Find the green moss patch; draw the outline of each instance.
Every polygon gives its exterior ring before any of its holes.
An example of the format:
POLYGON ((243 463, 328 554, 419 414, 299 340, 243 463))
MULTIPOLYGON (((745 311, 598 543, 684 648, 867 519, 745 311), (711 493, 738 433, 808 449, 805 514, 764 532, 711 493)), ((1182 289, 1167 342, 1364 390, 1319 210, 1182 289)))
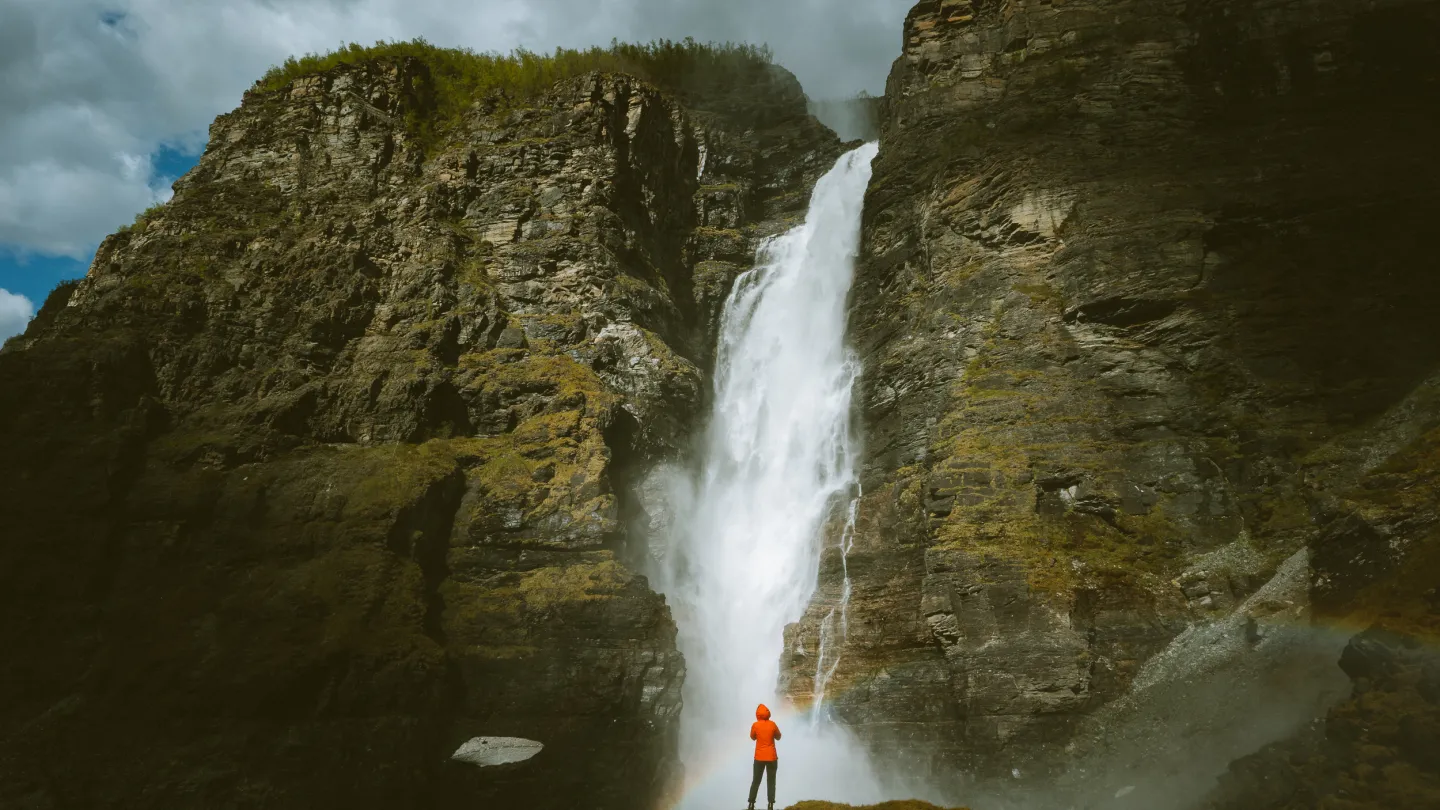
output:
POLYGON ((529 573, 522 578, 517 589, 526 610, 545 612, 564 604, 590 602, 611 598, 622 590, 629 581, 629 574, 614 559, 603 559, 594 563, 540 569, 529 573))
POLYGON ((466 355, 461 361, 464 370, 471 373, 469 387, 483 387, 501 392, 536 393, 552 398, 551 407, 555 409, 582 409, 588 414, 603 413, 618 404, 618 398, 607 390, 597 374, 590 368, 566 355, 527 354, 516 357, 515 351, 502 349, 466 355))
POLYGON ((608 551, 565 555, 565 561, 524 572, 498 572, 479 583, 451 579, 441 585, 441 594, 447 606, 445 619, 447 638, 466 654, 489 660, 510 660, 527 658, 544 652, 544 641, 535 636, 537 629, 544 629, 543 621, 560 613, 593 611, 600 602, 619 597, 631 582, 631 575, 608 551))
POLYGON ((1044 592, 1063 593, 1110 578, 1133 581, 1137 575, 1157 583, 1167 580, 1177 568, 1183 556, 1183 537, 1178 528, 1162 517, 1162 509, 1143 516, 1117 515, 1113 523, 1093 515, 1072 513, 1051 517, 1016 511, 1014 498, 998 497, 990 504, 957 508, 937 532, 939 546, 1021 563, 1031 587, 1044 592))

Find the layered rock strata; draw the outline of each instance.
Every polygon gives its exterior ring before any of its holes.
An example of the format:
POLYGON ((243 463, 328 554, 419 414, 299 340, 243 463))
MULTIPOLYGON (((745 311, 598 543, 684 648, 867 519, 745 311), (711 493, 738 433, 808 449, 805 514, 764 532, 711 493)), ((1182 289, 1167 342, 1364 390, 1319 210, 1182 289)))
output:
MULTIPOLYGON (((857 532, 847 562, 853 588, 840 667, 826 689, 830 707, 893 773, 943 787, 963 801, 988 792, 1071 790, 1056 805, 1099 789, 1107 806, 1195 806, 1228 760, 1305 729, 1348 689, 1337 661, 1348 636, 1380 614, 1351 605, 1364 588, 1399 587, 1413 623, 1426 628, 1423 576, 1403 587, 1392 578, 1433 555, 1433 457, 1425 449, 1440 409, 1416 394, 1440 366, 1440 274, 1425 242, 1440 176, 1429 133, 1435 119, 1440 6, 1432 2, 1264 2, 1116 0, 925 0, 912 9, 889 81, 855 294, 852 333, 865 362, 862 418, 867 446, 857 532), (1148 738, 1125 718, 1157 718, 1203 673, 1234 673, 1212 705, 1266 705, 1255 732, 1212 747, 1215 736, 1148 738), (1174 660, 1197 633, 1247 633, 1214 665, 1174 660), (1414 495, 1393 493, 1375 477, 1394 464, 1416 478, 1414 495), (1267 626, 1302 628, 1292 655, 1263 639, 1267 626), (1128 752, 1077 776, 1089 744, 1128 752), (1278 656, 1263 668, 1248 665, 1247 653, 1278 656), (1373 518, 1364 498, 1385 501, 1385 517, 1373 518), (1278 678, 1288 664, 1331 661, 1278 678)), ((840 553, 827 549, 816 603, 788 635, 785 688, 802 703, 812 692, 820 621, 842 598, 840 553)), ((1397 749, 1366 765, 1372 774, 1413 759, 1397 749)))
POLYGON ((8 807, 464 807, 523 800, 527 807, 635 807, 650 803, 679 775, 673 752, 684 669, 668 607, 627 564, 644 548, 628 487, 633 473, 684 444, 704 396, 715 312, 758 241, 803 211, 805 189, 840 151, 839 140, 808 116, 794 77, 772 66, 742 80, 722 76, 677 98, 624 75, 589 74, 527 105, 481 98, 442 139, 424 125, 437 104, 425 62, 385 58, 299 78, 279 90, 256 89, 211 128, 209 148, 166 205, 104 242, 86 279, 55 291, 29 329, 0 352, 0 514, 5 515, 0 553, 0 684, 0 803, 8 807), (450 755, 474 737, 519 737, 544 745, 530 760, 483 768, 450 755))

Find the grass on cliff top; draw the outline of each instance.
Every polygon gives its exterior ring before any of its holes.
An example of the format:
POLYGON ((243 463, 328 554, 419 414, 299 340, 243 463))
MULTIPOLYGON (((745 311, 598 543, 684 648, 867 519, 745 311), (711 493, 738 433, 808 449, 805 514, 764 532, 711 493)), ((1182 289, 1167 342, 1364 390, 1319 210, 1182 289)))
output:
POLYGON ((148 220, 164 208, 165 203, 157 203, 148 207, 143 211, 136 215, 132 223, 120 227, 117 232, 120 233, 127 233, 133 231, 138 231, 143 233, 148 220))
POLYGON ((256 85, 261 90, 279 90, 294 80, 348 64, 360 64, 378 59, 412 57, 422 61, 430 68, 438 108, 437 117, 442 129, 456 120, 471 103, 498 93, 500 103, 513 105, 539 96, 560 81, 594 71, 628 73, 671 91, 683 92, 698 83, 715 81, 715 77, 749 75, 773 65, 773 52, 766 46, 729 43, 700 43, 690 38, 680 41, 660 40, 645 44, 625 44, 614 41, 608 48, 597 47, 581 50, 558 48, 550 55, 519 49, 508 54, 439 47, 420 38, 402 42, 378 42, 371 47, 352 43, 330 53, 290 57, 284 64, 272 67, 256 85))

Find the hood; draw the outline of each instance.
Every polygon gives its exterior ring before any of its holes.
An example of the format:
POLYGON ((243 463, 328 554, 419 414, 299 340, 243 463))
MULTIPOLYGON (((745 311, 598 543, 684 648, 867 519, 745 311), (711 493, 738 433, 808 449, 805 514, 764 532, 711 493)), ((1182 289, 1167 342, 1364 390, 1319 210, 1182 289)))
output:
POLYGON ((771 716, 771 712, 764 704, 760 704, 756 710, 756 716, 758 720, 768 720, 771 716))

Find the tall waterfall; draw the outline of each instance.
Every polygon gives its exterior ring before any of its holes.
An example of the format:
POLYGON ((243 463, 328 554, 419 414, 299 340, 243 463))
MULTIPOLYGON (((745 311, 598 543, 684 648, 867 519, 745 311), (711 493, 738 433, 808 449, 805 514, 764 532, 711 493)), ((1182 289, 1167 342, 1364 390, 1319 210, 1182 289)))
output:
MULTIPOLYGON (((835 518, 852 526, 856 452, 850 422, 851 394, 860 366, 845 344, 846 304, 858 245, 863 198, 878 147, 870 143, 844 155, 816 185, 804 224, 762 245, 755 268, 738 278, 725 305, 718 347, 714 403, 698 473, 674 482, 675 528, 659 552, 655 581, 671 603, 687 665, 680 747, 687 774, 686 808, 737 808, 748 786, 753 748, 747 736, 757 703, 769 703, 782 730, 777 800, 785 805, 802 799, 875 800, 879 793, 864 757, 842 729, 788 709, 776 696, 784 626, 800 619, 816 586, 824 523, 835 518)), ((823 653, 816 656, 817 699, 840 651, 844 610, 826 621, 823 653)))

